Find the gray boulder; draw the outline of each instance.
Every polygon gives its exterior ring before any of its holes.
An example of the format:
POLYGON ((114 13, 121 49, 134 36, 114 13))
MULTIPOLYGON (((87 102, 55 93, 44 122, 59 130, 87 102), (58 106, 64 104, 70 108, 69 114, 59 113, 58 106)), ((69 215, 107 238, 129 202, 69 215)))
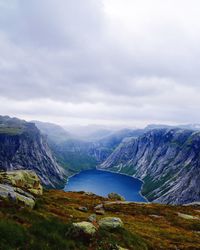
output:
POLYGON ((99 224, 99 227, 105 229, 111 229, 122 228, 124 225, 121 219, 117 217, 105 217, 101 219, 98 224, 99 224))
POLYGON ((9 185, 4 184, 0 184, 0 197, 4 199, 10 200, 16 202, 20 204, 22 204, 31 208, 33 208, 35 204, 35 198, 30 194, 22 190, 23 189, 13 187, 9 185))
POLYGON ((97 229, 93 224, 89 222, 84 221, 82 222, 75 223, 71 224, 73 225, 73 233, 77 235, 83 235, 81 234, 88 236, 92 236, 96 233, 97 229))

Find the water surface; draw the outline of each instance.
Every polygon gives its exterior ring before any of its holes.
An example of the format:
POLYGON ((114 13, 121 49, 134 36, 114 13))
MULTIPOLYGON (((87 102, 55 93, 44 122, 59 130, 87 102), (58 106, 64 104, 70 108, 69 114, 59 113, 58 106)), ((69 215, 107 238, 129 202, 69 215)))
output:
POLYGON ((71 177, 68 181, 64 189, 66 191, 81 191, 92 192, 98 195, 106 197, 108 193, 115 192, 123 196, 126 200, 131 201, 143 202, 147 201, 139 194, 142 184, 141 180, 128 176, 120 174, 108 172, 109 171, 103 171, 94 169, 90 170, 83 171, 71 177))

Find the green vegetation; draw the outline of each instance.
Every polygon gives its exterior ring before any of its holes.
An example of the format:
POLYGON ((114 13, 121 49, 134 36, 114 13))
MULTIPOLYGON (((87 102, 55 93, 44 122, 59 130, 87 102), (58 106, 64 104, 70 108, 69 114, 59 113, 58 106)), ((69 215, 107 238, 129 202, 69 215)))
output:
POLYGON ((0 127, 0 134, 17 135, 20 134, 23 132, 23 129, 19 127, 0 127))
POLYGON ((66 169, 74 173, 84 170, 92 169, 93 168, 97 165, 97 161, 92 157, 87 155, 88 154, 80 153, 66 152, 68 151, 60 153, 58 152, 55 153, 58 163, 66 169))
POLYGON ((77 192, 79 193, 50 190, 44 192, 44 196, 39 197, 33 210, 27 208, 23 208, 18 205, 11 202, 1 201, 0 214, 0 249, 12 250, 17 249, 62 250, 72 249, 109 250, 117 250, 118 245, 129 250, 160 249, 200 249, 200 239, 199 235, 200 227, 200 219, 185 219, 177 215, 180 213, 192 216, 195 218, 200 218, 200 208, 189 206, 171 206, 155 204, 125 203, 119 204, 111 202, 107 199, 94 195, 89 195, 83 192, 77 192), (124 224, 124 228, 112 229, 99 229, 95 235, 90 238, 78 236, 72 234, 72 223, 77 222, 86 221, 89 216, 94 213, 94 206, 104 203, 105 215, 97 215, 97 221, 106 216, 120 217, 124 224), (89 211, 83 212, 77 209, 81 206, 86 206, 89 211))
MULTIPOLYGON (((155 181, 154 179, 153 181, 151 176, 147 176, 143 179, 144 183, 142 187, 142 195, 144 195, 147 199, 151 201, 151 200, 155 198, 151 193, 151 192, 160 187, 164 184, 166 184, 164 183, 172 178, 176 178, 174 177, 172 172, 169 172, 169 173, 162 177, 159 180, 155 181)), ((162 191, 163 193, 167 190, 163 189, 162 191)))
POLYGON ((136 171, 133 165, 128 165, 130 166, 126 166, 121 169, 120 173, 125 174, 132 176, 136 173, 136 171))

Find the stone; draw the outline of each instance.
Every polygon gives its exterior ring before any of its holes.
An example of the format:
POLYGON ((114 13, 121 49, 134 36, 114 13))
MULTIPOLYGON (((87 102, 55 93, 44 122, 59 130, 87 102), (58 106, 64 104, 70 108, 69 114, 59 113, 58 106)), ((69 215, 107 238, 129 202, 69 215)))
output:
POLYGON ((101 209, 97 210, 94 212, 98 215, 104 215, 105 214, 105 210, 104 209, 101 209))
POLYGON ((0 197, 4 199, 7 199, 20 204, 20 203, 31 208, 33 208, 35 204, 35 198, 30 194, 18 188, 15 188, 9 185, 5 184, 0 184, 0 197))
POLYGON ((94 210, 98 210, 103 208, 104 207, 103 204, 100 204, 96 206, 95 205, 94 210))
POLYGON ((126 248, 124 248, 118 245, 116 246, 117 248, 117 250, 129 250, 126 248))
POLYGON ((122 228, 124 226, 122 220, 120 218, 116 217, 105 217, 101 219, 98 223, 100 228, 109 229, 122 228))
POLYGON ((88 208, 86 207, 81 207, 83 206, 79 207, 78 206, 78 210, 83 212, 87 212, 88 210, 88 208))
POLYGON ((34 171, 28 170, 16 170, 14 171, 1 172, 0 175, 0 183, 5 184, 7 184, 11 186, 17 187, 26 191, 34 195, 42 195, 43 191, 43 189, 40 183, 40 180, 34 171))
POLYGON ((89 222, 84 221, 82 222, 75 223, 71 224, 73 225, 73 233, 80 235, 78 234, 84 234, 89 236, 93 236, 96 233, 97 229, 93 224, 89 222))
POLYGON ((88 221, 93 223, 94 222, 98 221, 97 220, 96 214, 92 214, 88 217, 88 221))
POLYGON ((156 218, 162 218, 163 216, 153 214, 148 216, 151 216, 149 217, 156 218))
POLYGON ((200 220, 200 218, 199 217, 186 214, 182 213, 181 214, 179 211, 178 216, 184 219, 191 220, 200 220))
POLYGON ((113 192, 108 194, 108 198, 114 200, 125 201, 125 198, 122 196, 116 193, 113 192))

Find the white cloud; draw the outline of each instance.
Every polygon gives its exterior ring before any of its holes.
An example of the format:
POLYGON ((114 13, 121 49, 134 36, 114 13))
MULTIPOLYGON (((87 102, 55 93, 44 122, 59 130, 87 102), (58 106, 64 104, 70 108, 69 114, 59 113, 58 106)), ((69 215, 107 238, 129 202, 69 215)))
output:
POLYGON ((87 124, 86 123, 137 125, 143 125, 150 122, 175 123, 200 122, 198 107, 200 103, 200 73, 199 69, 200 17, 198 12, 200 4, 197 0, 186 1, 138 0, 83 0, 29 0, 0 0, 1 13, 0 18, 0 98, 1 102, 0 111, 3 114, 13 115, 28 119, 41 119, 64 124, 71 123, 87 124))

